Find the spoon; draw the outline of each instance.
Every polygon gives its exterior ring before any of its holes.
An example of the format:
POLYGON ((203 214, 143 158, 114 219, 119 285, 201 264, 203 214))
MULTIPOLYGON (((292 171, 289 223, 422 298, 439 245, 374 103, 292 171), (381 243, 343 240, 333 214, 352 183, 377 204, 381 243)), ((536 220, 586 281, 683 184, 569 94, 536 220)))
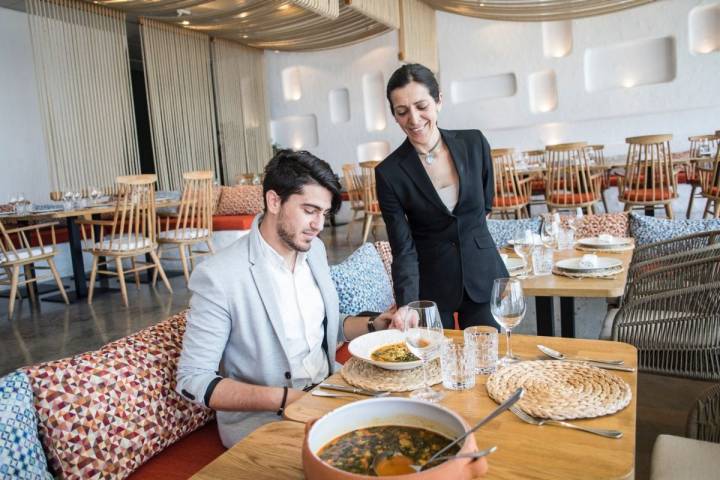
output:
POLYGON ((549 356, 558 360, 585 361, 587 362, 598 363, 613 365, 621 365, 625 362, 622 360, 605 360, 585 358, 581 357, 569 358, 562 353, 550 348, 543 345, 537 345, 537 348, 545 354, 549 356))
MULTIPOLYGON (((370 468, 379 476, 386 476, 407 473, 420 472, 431 463, 427 462, 422 465, 413 464, 411 459, 400 453, 394 452, 386 452, 376 456, 370 468)), ((438 457, 433 461, 467 458, 479 458, 487 456, 497 450, 496 445, 481 451, 438 457)))
MULTIPOLYGON (((475 426, 468 430, 436 453, 425 463, 428 464, 432 463, 450 448, 463 440, 469 435, 473 433, 478 429, 493 419, 513 405, 524 395, 524 388, 518 388, 509 398, 489 414, 478 422, 475 426)), ((403 455, 398 452, 391 452, 386 456, 391 457, 397 455, 403 455)), ((374 458, 372 465, 376 465, 374 458)))

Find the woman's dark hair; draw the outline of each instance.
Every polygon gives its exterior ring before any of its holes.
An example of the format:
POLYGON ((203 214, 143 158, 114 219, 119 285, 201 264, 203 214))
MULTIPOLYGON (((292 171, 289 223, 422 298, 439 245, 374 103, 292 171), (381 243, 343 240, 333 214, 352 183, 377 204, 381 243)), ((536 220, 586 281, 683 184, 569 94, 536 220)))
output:
POLYGON ((263 196, 267 210, 266 195, 268 191, 273 190, 280 198, 283 204, 291 195, 301 193, 304 186, 310 184, 320 185, 331 192, 332 198, 330 214, 335 214, 341 206, 341 186, 336 176, 328 163, 318 158, 306 151, 294 151, 287 149, 282 149, 276 154, 265 167, 263 185, 263 196))
POLYGON ((391 99, 391 92, 399 88, 401 88, 414 81, 423 85, 428 89, 429 93, 437 103, 440 101, 439 86, 436 78, 432 71, 423 65, 415 63, 416 64, 406 64, 397 69, 391 76, 387 85, 386 94, 390 107, 391 112, 394 116, 394 109, 391 99))

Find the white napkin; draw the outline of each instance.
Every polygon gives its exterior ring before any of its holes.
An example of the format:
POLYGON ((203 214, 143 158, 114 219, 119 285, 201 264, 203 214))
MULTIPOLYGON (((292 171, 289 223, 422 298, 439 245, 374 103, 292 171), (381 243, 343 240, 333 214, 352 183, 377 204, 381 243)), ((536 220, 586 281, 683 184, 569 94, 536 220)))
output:
POLYGON ((593 268, 597 267, 598 259, 597 255, 593 254, 586 254, 579 260, 579 266, 583 268, 593 268))
POLYGON ((614 239, 613 235, 609 234, 601 234, 597 236, 598 242, 605 243, 613 243, 614 239))

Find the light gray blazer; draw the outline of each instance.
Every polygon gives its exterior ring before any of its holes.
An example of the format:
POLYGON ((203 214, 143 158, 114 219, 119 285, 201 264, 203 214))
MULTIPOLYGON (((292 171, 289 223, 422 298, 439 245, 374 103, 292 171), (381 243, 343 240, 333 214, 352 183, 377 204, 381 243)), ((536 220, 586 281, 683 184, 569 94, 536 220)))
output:
MULTIPOLYGON (((282 292, 273 291, 268 265, 263 261, 258 225, 262 215, 258 215, 253 222, 250 233, 208 259, 195 269, 190 280, 189 288, 193 292, 182 351, 178 366, 176 390, 185 397, 197 403, 204 404, 209 400, 208 387, 215 384, 218 377, 226 377, 257 385, 304 388, 310 380, 291 370, 282 323, 277 306, 283 299, 282 292)), ((325 248, 321 240, 314 239, 307 257, 307 261, 324 300, 326 317, 325 336, 329 361, 329 372, 335 371, 334 357, 337 343, 344 340, 339 317, 338 295, 330 275, 325 248)), ((217 412, 217 421, 222 442, 228 448, 258 427, 268 422, 282 419, 274 412, 217 412)))

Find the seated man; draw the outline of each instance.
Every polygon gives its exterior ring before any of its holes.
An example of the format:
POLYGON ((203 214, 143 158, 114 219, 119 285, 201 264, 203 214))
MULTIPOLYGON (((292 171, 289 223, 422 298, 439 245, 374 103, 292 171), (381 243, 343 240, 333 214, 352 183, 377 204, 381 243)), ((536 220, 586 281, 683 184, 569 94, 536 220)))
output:
POLYGON ((263 184, 265 211, 254 219, 250 233, 196 267, 188 287, 193 292, 177 377, 177 391, 188 399, 215 409, 222 443, 228 448, 264 423, 280 419, 285 407, 303 395, 303 390, 322 381, 335 370, 334 358, 337 344, 374 330, 387 328, 398 319, 388 312, 375 317, 340 317, 337 293, 331 278, 324 245, 317 237, 323 228, 326 215, 337 211, 341 203, 339 182, 328 164, 309 153, 285 150, 278 153, 267 165, 263 184))

